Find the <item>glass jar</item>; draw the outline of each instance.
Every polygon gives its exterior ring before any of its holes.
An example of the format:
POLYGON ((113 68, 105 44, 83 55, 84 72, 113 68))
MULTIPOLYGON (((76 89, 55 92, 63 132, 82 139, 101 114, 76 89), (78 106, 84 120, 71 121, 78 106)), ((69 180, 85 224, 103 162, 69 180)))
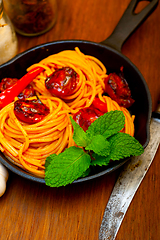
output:
POLYGON ((18 44, 17 39, 14 28, 10 20, 6 14, 3 8, 3 2, 4 1, 0 0, 0 65, 6 62, 12 58, 17 54, 18 50, 18 44))
POLYGON ((57 17, 57 5, 56 0, 4 0, 4 7, 14 26, 17 33, 27 36, 36 36, 44 33, 51 29, 54 25, 56 21, 57 17))

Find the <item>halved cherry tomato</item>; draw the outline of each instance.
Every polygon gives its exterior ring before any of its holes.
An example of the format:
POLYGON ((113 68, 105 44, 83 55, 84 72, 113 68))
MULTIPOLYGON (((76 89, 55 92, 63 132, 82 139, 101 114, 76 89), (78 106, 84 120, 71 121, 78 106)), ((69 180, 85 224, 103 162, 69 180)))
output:
POLYGON ((95 97, 95 98, 92 103, 93 106, 101 111, 101 112, 106 113, 108 111, 107 108, 107 104, 101 101, 99 98, 95 97))
POLYGON ((86 108, 81 109, 76 113, 74 114, 73 118, 80 126, 85 132, 91 124, 93 122, 99 117, 105 113, 103 112, 102 112, 95 108, 91 106, 86 108))
POLYGON ((35 91, 32 85, 30 83, 18 96, 19 99, 23 99, 31 97, 36 95, 35 91))
POLYGON ((45 116, 49 114, 49 108, 45 105, 39 100, 35 99, 36 100, 24 100, 20 99, 16 101, 15 100, 14 107, 14 112, 16 116, 20 121, 30 124, 36 123, 41 121, 45 116))
POLYGON ((105 92, 115 101, 121 106, 126 107, 124 108, 129 108, 134 102, 134 101, 131 96, 131 92, 127 82, 126 79, 125 80, 122 70, 123 72, 123 68, 121 68, 121 72, 118 76, 116 73, 110 73, 106 79, 104 80, 105 86, 105 92))
POLYGON ((70 95, 73 93, 77 86, 78 80, 79 79, 78 75, 73 69, 68 67, 63 67, 65 68, 58 69, 50 76, 46 79, 45 84, 46 87, 51 94, 58 97, 62 98, 70 95))
MULTIPOLYGON (((19 79, 15 78, 3 78, 0 83, 0 92, 2 92, 7 89, 14 85, 17 81, 18 82, 19 79)), ((35 91, 32 85, 30 84, 27 85, 27 86, 18 96, 19 99, 23 99, 28 98, 34 96, 35 96, 35 91)))
POLYGON ((2 92, 8 88, 14 85, 18 80, 17 78, 3 78, 0 83, 0 92, 2 92))

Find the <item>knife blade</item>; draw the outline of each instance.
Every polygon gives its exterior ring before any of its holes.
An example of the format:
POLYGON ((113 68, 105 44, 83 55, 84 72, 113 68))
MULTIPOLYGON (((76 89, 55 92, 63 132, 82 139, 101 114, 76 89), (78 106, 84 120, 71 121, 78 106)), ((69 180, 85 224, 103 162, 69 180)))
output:
POLYGON ((99 232, 99 240, 114 240, 116 237, 127 210, 135 194, 147 172, 153 160, 158 148, 160 141, 160 119, 157 119, 160 115, 159 112, 151 116, 156 117, 151 119, 150 130, 150 141, 143 154, 137 157, 132 157, 130 161, 127 162, 124 166, 124 168, 120 174, 112 192, 106 207, 103 217, 99 232))

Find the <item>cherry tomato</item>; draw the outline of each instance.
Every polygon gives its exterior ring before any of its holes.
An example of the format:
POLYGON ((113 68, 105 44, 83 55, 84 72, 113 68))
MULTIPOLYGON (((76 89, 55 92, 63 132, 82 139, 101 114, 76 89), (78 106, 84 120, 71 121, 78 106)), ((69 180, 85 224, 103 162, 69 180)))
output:
POLYGON ((16 116, 20 121, 30 124, 36 123, 41 121, 45 116, 49 114, 49 108, 45 105, 39 100, 26 100, 20 99, 16 101, 15 100, 14 107, 14 112, 16 116))
POLYGON ((92 103, 93 107, 94 107, 100 110, 101 112, 106 113, 108 111, 107 108, 107 104, 101 101, 99 98, 95 97, 95 98, 92 103))
POLYGON ((17 78, 3 78, 0 83, 0 92, 2 92, 8 88, 14 85, 18 80, 17 78))
MULTIPOLYGON (((134 102, 134 101, 131 96, 131 92, 127 82, 123 75, 123 72, 122 72, 118 75, 115 73, 110 73, 106 79, 104 80, 105 86, 105 92, 115 101, 121 106, 126 107, 124 108, 129 108, 134 102)), ((124 68, 121 68, 121 72, 123 69, 124 68)))
POLYGON ((23 99, 31 97, 36 95, 35 91, 32 85, 30 83, 18 96, 19 99, 23 99))
POLYGON ((50 76, 46 79, 45 84, 46 87, 51 94, 58 97, 62 98, 70 95, 73 94, 73 93, 77 86, 78 80, 78 75, 73 69, 68 67, 63 67, 65 68, 58 69, 50 76))
POLYGON ((91 124, 93 122, 99 117, 105 113, 103 112, 102 112, 95 108, 91 106, 86 108, 81 109, 75 114, 74 114, 73 118, 80 126, 85 132, 91 124))
MULTIPOLYGON (((19 79, 15 78, 3 78, 1 82, 0 83, 0 92, 2 92, 15 84, 19 79)), ((30 84, 28 84, 28 85, 18 96, 19 99, 23 99, 28 98, 34 96, 35 96, 35 91, 32 85, 30 84)))

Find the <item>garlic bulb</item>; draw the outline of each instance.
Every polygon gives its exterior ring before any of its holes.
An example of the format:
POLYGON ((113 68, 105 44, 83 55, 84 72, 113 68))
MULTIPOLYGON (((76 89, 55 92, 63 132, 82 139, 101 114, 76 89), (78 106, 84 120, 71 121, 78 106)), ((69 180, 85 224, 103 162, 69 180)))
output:
POLYGON ((6 183, 8 179, 8 177, 9 175, 7 170, 6 167, 4 167, 0 162, 0 197, 3 195, 6 189, 6 183))

